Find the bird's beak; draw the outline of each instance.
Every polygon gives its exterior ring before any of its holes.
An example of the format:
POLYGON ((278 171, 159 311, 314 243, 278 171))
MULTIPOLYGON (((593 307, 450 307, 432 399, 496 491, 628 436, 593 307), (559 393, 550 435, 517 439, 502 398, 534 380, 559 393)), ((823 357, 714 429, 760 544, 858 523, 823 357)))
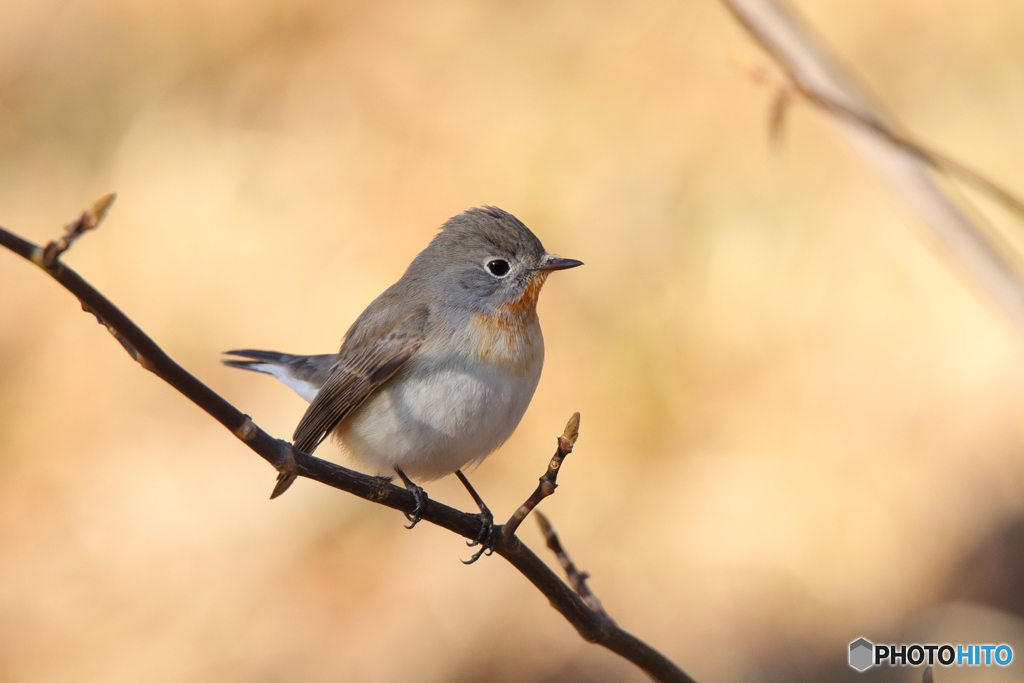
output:
POLYGON ((584 265, 582 261, 577 260, 546 255, 541 265, 531 269, 532 271, 548 272, 573 268, 584 265))

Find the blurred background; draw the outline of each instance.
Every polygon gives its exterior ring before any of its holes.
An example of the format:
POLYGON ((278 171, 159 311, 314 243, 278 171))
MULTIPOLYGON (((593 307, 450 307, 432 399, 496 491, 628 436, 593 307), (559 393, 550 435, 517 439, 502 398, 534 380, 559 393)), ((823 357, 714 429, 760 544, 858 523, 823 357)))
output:
MULTIPOLYGON (((536 397, 516 435, 470 477, 501 519, 532 491, 571 412, 582 411, 582 435, 544 509, 611 615, 703 682, 847 679, 846 644, 861 635, 875 642, 1007 642, 1024 655, 1024 345, 1013 329, 935 254, 818 113, 796 107, 780 154, 765 140, 771 92, 747 80, 730 61, 771 65, 717 2, 342 2, 310 0, 9 0, 0 5, 0 225, 44 243, 103 193, 119 192, 108 220, 65 258, 156 339, 173 357, 277 436, 288 437, 306 405, 273 379, 218 366, 220 351, 247 346, 300 353, 332 352, 362 307, 392 282, 447 218, 473 205, 494 204, 517 214, 555 253, 584 260, 586 267, 550 278, 540 301, 548 359, 536 397)), ((425 524, 406 532, 400 514, 301 479, 281 500, 267 501, 276 473, 206 415, 134 363, 73 298, 18 257, 0 254, 0 679, 7 681, 643 681, 642 673, 601 648, 586 644, 524 579, 497 557, 465 568, 463 540, 425 524)), ((1010 0, 801 0, 796 7, 912 131, 1019 191, 1024 187, 1024 4, 1010 0)), ((1020 679, 1018 665, 1003 670, 941 669, 938 682, 1020 679)), ((432 497, 470 511, 474 505, 453 477, 427 486, 432 497)), ((863 680, 918 681, 917 669, 882 669, 863 680)), ((540 553, 543 541, 530 520, 521 534, 540 553)), ((317 455, 340 460, 337 448, 326 444, 317 455)))

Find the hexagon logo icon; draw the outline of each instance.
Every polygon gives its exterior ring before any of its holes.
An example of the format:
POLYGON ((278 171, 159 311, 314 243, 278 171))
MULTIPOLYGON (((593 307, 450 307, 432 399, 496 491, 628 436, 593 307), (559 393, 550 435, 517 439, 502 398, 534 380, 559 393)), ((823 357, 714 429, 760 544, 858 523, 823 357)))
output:
POLYGON ((873 666, 873 644, 869 641, 862 637, 849 644, 849 666, 856 670, 862 672, 873 666))

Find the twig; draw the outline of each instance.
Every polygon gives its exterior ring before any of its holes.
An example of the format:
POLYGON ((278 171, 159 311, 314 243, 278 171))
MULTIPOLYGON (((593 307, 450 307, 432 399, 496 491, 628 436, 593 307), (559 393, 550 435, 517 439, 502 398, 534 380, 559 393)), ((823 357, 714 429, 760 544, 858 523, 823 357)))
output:
MULTIPOLYGON (((96 316, 142 366, 165 381, 223 425, 252 450, 282 473, 277 486, 292 473, 307 478, 402 512, 411 513, 417 504, 412 493, 375 477, 354 471, 296 450, 288 443, 270 436, 244 414, 180 366, 117 307, 57 258, 84 229, 78 230, 51 259, 43 258, 44 249, 0 227, 0 245, 36 264, 80 300, 84 309, 96 316)), ((658 681, 676 683, 694 683, 689 676, 658 651, 595 612, 531 550, 513 534, 497 545, 495 552, 503 557, 530 581, 587 641, 596 643, 627 659, 658 681)), ((457 510, 431 499, 421 514, 422 519, 472 540, 478 535, 480 522, 477 515, 457 510)))
POLYGON ((99 226, 116 197, 113 192, 98 199, 91 208, 86 210, 79 218, 65 226, 65 235, 57 240, 49 242, 43 250, 41 256, 43 268, 52 268, 59 256, 67 250, 82 234, 99 226))
POLYGON ((769 140, 770 144, 775 151, 782 147, 785 130, 786 116, 789 110, 793 100, 793 89, 788 87, 779 87, 773 100, 769 117, 769 140))
POLYGON ((565 572, 570 585, 581 597, 592 610, 606 618, 611 619, 604 610, 599 600, 588 587, 586 581, 589 577, 589 573, 579 571, 563 548, 558 536, 546 516, 538 510, 536 514, 538 523, 545 538, 547 547, 555 554, 565 572))
POLYGON ((933 666, 927 666, 924 670, 922 674, 922 683, 933 683, 933 666))
POLYGON ((557 450, 550 460, 545 474, 540 477, 538 486, 528 499, 516 510, 502 529, 503 538, 510 538, 529 514, 543 499, 551 495, 557 487, 557 476, 563 460, 572 451, 579 434, 580 418, 580 413, 576 412, 569 420, 562 435, 558 437, 557 450))

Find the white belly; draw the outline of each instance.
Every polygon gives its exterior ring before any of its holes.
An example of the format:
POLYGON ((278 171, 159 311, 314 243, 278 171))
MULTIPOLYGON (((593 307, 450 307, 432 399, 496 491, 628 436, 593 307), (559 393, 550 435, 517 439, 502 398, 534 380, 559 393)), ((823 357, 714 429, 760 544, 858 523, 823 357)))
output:
POLYGON ((514 369, 507 363, 473 354, 446 358, 420 351, 397 376, 381 387, 354 413, 335 430, 334 435, 355 462, 371 474, 391 475, 397 466, 414 479, 423 481, 439 478, 484 458, 504 443, 517 427, 531 400, 539 380, 543 363, 543 342, 537 326, 527 362, 514 369))

